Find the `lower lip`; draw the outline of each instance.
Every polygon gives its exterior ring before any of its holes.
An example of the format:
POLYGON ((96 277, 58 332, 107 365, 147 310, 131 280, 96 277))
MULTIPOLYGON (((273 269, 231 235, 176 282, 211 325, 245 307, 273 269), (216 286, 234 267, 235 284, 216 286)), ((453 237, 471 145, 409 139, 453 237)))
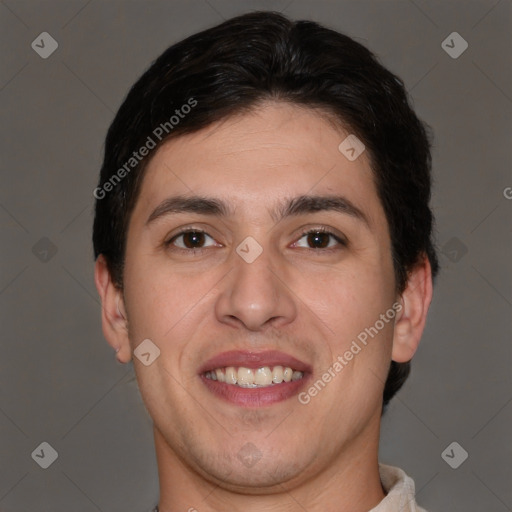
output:
POLYGON ((246 388, 209 379, 202 375, 200 377, 210 391, 222 399, 236 405, 244 407, 258 407, 270 405, 274 403, 281 402, 298 394, 301 388, 303 388, 308 375, 304 374, 302 378, 296 381, 284 382, 265 387, 255 388, 246 388))

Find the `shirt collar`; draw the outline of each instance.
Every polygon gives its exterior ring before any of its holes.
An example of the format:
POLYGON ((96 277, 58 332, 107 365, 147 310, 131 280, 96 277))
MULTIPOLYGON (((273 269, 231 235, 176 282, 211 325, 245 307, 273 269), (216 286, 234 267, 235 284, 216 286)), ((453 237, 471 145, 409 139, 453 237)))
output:
POLYGON ((413 480, 400 468, 379 463, 379 472, 382 485, 387 493, 386 497, 375 507, 368 512, 427 512, 417 505, 415 499, 415 485, 413 480))

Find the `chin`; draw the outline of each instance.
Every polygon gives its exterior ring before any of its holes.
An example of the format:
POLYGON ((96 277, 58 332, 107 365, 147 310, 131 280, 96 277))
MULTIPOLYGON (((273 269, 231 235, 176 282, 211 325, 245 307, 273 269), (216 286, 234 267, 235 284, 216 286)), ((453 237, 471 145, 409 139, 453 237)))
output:
MULTIPOLYGON (((305 479, 305 471, 310 465, 311 461, 306 461, 302 453, 302 460, 293 459, 291 455, 281 453, 272 455, 271 450, 267 451, 267 455, 258 451, 249 441, 240 451, 234 450, 228 454, 225 449, 220 455, 212 452, 193 453, 193 457, 199 470, 206 479, 230 491, 248 494, 272 494, 276 492, 282 492, 282 485, 301 476, 305 479)), ((296 448, 295 453, 299 452, 296 448)))

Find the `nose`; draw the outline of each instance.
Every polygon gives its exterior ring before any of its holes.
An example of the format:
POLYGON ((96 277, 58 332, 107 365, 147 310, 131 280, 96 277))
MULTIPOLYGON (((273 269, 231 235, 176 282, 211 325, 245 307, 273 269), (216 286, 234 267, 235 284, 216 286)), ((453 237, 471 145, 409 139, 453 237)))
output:
POLYGON ((233 269, 223 281, 223 288, 217 299, 216 308, 216 314, 219 321, 234 326, 243 326, 250 331, 257 331, 267 328, 271 323, 273 327, 283 326, 295 320, 297 312, 297 299, 292 290, 291 275, 282 262, 268 250, 264 249, 262 253, 252 262, 247 261, 237 253, 233 252, 232 259, 233 269))

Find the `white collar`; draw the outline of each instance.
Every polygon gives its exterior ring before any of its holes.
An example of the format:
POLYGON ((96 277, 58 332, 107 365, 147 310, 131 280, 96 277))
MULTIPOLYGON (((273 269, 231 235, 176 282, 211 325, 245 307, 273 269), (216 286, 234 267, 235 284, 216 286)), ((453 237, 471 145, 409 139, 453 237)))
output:
POLYGON ((386 497, 375 507, 368 512, 425 512, 427 511, 417 505, 415 499, 415 485, 413 480, 400 468, 379 463, 379 472, 382 485, 387 493, 386 497))

